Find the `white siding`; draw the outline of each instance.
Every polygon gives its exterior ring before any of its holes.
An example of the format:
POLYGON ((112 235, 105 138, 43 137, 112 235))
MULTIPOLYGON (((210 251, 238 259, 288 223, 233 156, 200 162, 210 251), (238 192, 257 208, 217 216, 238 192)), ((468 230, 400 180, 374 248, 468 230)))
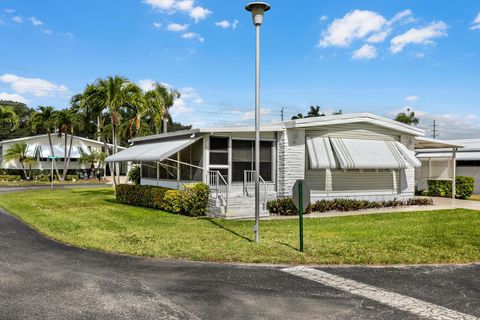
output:
POLYGON ((306 152, 305 143, 305 130, 301 129, 289 129, 278 133, 278 182, 278 195, 281 197, 291 196, 292 192, 292 187, 297 179, 304 179, 305 174, 305 156, 306 152))

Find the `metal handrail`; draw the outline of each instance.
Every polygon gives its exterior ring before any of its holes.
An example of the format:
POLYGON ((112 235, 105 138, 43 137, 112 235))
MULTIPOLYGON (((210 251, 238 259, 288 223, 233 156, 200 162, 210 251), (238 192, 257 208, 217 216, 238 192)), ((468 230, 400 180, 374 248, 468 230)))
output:
MULTIPOLYGON (((244 170, 244 183, 243 190, 245 195, 248 195, 248 185, 254 183, 255 174, 256 170, 244 170)), ((266 182, 261 175, 258 175, 260 183, 262 184, 264 190, 262 198, 264 203, 266 202, 267 192, 267 186, 266 182)))
POLYGON ((207 178, 208 184, 211 190, 215 190, 216 196, 217 198, 220 197, 225 199, 225 210, 227 211, 228 207, 229 185, 221 174, 220 171, 216 170, 207 170, 207 178))

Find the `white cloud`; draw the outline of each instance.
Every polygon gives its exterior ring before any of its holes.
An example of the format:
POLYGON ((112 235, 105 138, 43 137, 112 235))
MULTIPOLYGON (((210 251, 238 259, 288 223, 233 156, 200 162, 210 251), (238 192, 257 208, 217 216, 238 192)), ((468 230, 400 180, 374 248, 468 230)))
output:
POLYGON ((208 15, 212 13, 209 9, 199 6, 195 6, 195 0, 144 0, 144 3, 150 5, 153 9, 161 11, 167 13, 171 14, 179 11, 188 14, 196 22, 206 19, 208 15))
POLYGON ((14 9, 8 8, 4 10, 6 13, 13 13, 16 11, 14 9))
POLYGON ((417 58, 423 58, 425 55, 426 54, 422 52, 418 52, 414 54, 414 57, 417 58))
POLYGON ((167 30, 170 31, 175 32, 179 32, 187 30, 189 26, 188 24, 181 24, 175 23, 171 23, 167 26, 167 30))
POLYGON ((21 16, 15 16, 11 19, 15 22, 18 23, 23 23, 23 20, 21 16))
POLYGON ((406 101, 411 102, 418 101, 420 99, 419 96, 413 95, 409 96, 406 96, 405 99, 406 101))
MULTIPOLYGON (((411 10, 410 9, 406 9, 394 15, 394 17, 388 21, 388 24, 392 25, 393 24, 404 19, 408 17, 411 18, 411 17, 413 14, 411 10)), ((414 21, 411 19, 408 19, 405 21, 409 22, 414 21)))
POLYGON ((479 12, 476 17, 472 23, 472 27, 471 25, 470 30, 476 30, 480 29, 480 12, 479 12))
POLYGON ((348 13, 342 18, 334 20, 327 29, 319 43, 320 47, 338 46, 339 47, 348 47, 354 40, 363 38, 370 34, 381 31, 387 20, 382 16, 375 12, 366 10, 355 10, 348 13))
POLYGON ((144 2, 152 7, 152 8, 163 11, 168 11, 174 9, 176 1, 174 0, 145 0, 144 2))
POLYGON ((352 59, 355 60, 368 60, 373 59, 377 57, 377 51, 375 47, 369 44, 365 44, 360 48, 352 53, 352 59))
POLYGON ((43 79, 37 78, 30 78, 20 77, 16 75, 10 74, 3 74, 0 78, 0 82, 8 83, 15 92, 23 94, 29 93, 35 96, 39 97, 50 96, 58 94, 64 94, 68 92, 68 88, 63 85, 58 85, 43 79))
POLYGON ((42 21, 35 17, 31 17, 30 19, 29 17, 29 21, 35 26, 40 26, 44 24, 42 21))
POLYGON ((153 26, 158 29, 162 26, 162 23, 160 22, 155 22, 154 21, 153 26))
POLYGON ((1 92, 0 95, 0 100, 5 100, 14 101, 27 104, 29 101, 29 100, 22 96, 17 94, 10 94, 5 92, 1 92))
POLYGON ((328 20, 329 17, 327 15, 323 15, 320 17, 320 21, 324 21, 328 20))
POLYGON ((43 29, 42 32, 46 34, 51 34, 54 32, 50 29, 43 29))
POLYGON ((189 13, 190 17, 196 21, 197 22, 206 19, 209 14, 213 13, 209 10, 205 8, 198 6, 196 7, 194 7, 189 13))
POLYGON ((392 53, 398 53, 402 51, 406 45, 411 44, 421 44, 425 45, 434 44, 433 39, 445 36, 448 36, 446 31, 448 27, 442 20, 437 22, 433 22, 427 26, 423 28, 412 28, 403 34, 397 36, 392 39, 390 49, 392 53))
POLYGON ((367 42, 374 43, 378 43, 383 42, 390 33, 391 33, 392 29, 390 28, 387 29, 382 31, 381 31, 370 36, 367 40, 367 42))
POLYGON ((239 21, 235 19, 235 20, 231 22, 227 20, 223 20, 215 23, 216 26, 224 29, 233 28, 231 29, 236 29, 238 25, 239 21))
MULTIPOLYGON (((255 110, 251 111, 242 112, 242 119, 244 120, 248 120, 255 119, 255 110)), ((260 111, 260 116, 266 116, 271 114, 272 112, 272 110, 268 108, 261 108, 260 111)))
POLYGON ((154 89, 155 85, 155 81, 154 81, 151 79, 143 79, 138 81, 138 86, 145 92, 154 89))
POLYGON ((189 11, 193 9, 194 1, 192 0, 185 0, 181 1, 178 1, 175 5, 175 6, 178 10, 185 11, 189 11))
POLYGON ((193 32, 189 32, 187 33, 183 33, 181 37, 185 39, 197 39, 201 42, 203 43, 205 39, 200 35, 197 33, 193 32))
POLYGON ((188 106, 184 98, 181 97, 181 98, 176 99, 170 111, 172 115, 173 116, 177 116, 181 114, 188 113, 190 113, 194 111, 193 108, 188 106))

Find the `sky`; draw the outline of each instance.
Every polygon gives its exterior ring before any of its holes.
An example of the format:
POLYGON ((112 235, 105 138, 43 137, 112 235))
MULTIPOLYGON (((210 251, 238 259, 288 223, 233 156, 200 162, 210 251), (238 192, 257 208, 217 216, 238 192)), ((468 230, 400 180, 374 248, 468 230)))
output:
MULTIPOLYGON (((372 1, 304 0, 298 1, 270 0, 271 10, 267 12, 261 30, 261 89, 262 123, 279 122, 282 108, 286 119, 300 112, 305 113, 310 105, 319 105, 326 114, 340 109, 344 112, 369 112, 388 117, 407 109, 415 111, 429 136, 434 118, 438 125, 438 139, 480 137, 480 0, 408 0, 372 1)), ((51 105, 59 109, 69 107, 69 98, 97 79, 112 75, 123 75, 148 90, 154 81, 166 84, 181 91, 182 96, 172 109, 173 120, 199 127, 250 125, 254 122, 254 91, 255 35, 251 15, 243 9, 247 1, 191 0, 93 0, 71 1, 47 0, 0 0, 0 98, 25 102, 31 107, 51 105)))

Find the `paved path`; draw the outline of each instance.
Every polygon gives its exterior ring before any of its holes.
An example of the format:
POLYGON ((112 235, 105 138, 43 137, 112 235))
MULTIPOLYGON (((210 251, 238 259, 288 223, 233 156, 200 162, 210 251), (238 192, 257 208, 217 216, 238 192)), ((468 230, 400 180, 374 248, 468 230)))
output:
POLYGON ((314 268, 324 276, 366 288, 374 288, 379 295, 367 295, 326 282, 321 282, 293 274, 284 266, 256 266, 172 261, 114 255, 70 247, 47 239, 12 216, 0 212, 0 319, 356 319, 421 319, 422 314, 385 301, 381 293, 386 292, 430 308, 433 316, 443 311, 446 315, 461 315, 467 317, 480 317, 480 265, 455 266, 368 268, 362 267, 330 267, 314 268))

